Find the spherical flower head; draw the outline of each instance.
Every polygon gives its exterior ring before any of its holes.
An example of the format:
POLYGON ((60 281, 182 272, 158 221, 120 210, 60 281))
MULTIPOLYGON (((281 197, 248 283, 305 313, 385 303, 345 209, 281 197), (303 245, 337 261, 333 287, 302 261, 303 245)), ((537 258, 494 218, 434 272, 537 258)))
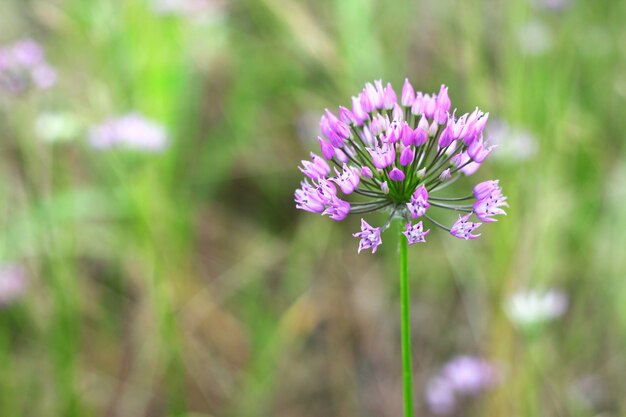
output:
POLYGON ((474 193, 465 197, 447 195, 446 187, 459 179, 476 173, 494 149, 482 136, 489 114, 477 109, 463 114, 453 108, 447 87, 443 84, 438 92, 430 93, 415 91, 409 80, 405 80, 399 96, 390 84, 377 80, 372 83, 367 83, 360 93, 352 98, 351 108, 340 106, 337 112, 326 109, 320 120, 321 135, 318 139, 322 156, 311 154, 311 159, 303 161, 299 168, 306 178, 294 195, 297 209, 322 214, 340 222, 350 214, 364 214, 386 210, 390 215, 385 223, 377 228, 367 225, 357 236, 361 238, 360 250, 371 248, 373 253, 380 243, 380 237, 394 219, 402 219, 406 225, 405 235, 411 244, 424 241, 430 229, 425 230, 425 224, 441 228, 456 237, 468 240, 479 237, 473 231, 483 223, 473 222, 472 217, 478 218, 481 222, 490 223, 508 207, 497 181, 484 182, 474 187, 474 193), (446 209, 460 216, 455 223, 437 217, 446 209), (418 218, 420 222, 412 225, 412 219, 418 218))
POLYGON ((361 232, 354 233, 353 236, 361 239, 359 244, 358 253, 365 249, 372 249, 372 253, 375 253, 379 245, 382 244, 381 233, 381 227, 373 227, 367 223, 364 219, 361 219, 361 232))

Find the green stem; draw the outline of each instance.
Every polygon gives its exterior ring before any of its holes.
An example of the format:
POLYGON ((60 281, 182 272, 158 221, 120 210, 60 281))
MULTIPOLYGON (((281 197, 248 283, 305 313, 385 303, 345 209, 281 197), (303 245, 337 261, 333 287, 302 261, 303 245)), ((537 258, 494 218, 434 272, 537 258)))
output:
POLYGON ((403 387, 404 417, 412 417, 413 413, 412 390, 411 341, 410 330, 410 304, 408 274, 408 246, 407 239, 401 233, 403 226, 402 222, 398 221, 399 228, 400 250, 400 287, 401 309, 401 344, 403 387))

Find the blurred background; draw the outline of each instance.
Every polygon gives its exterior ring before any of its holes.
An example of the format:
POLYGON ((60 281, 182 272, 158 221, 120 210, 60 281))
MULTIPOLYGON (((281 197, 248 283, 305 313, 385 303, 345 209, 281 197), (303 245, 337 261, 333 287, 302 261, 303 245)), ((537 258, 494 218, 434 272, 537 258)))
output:
POLYGON ((464 113, 477 107, 490 112, 489 136, 500 145, 480 171, 461 186, 498 177, 511 206, 507 216, 483 229, 481 239, 465 243, 435 229, 426 244, 410 247, 415 415, 492 416, 617 416, 626 413, 623 379, 626 371, 626 150, 624 146, 626 87, 626 2, 569 0, 494 1, 261 0, 1 0, 0 13, 0 416, 158 416, 215 417, 400 416, 402 411, 397 260, 397 247, 390 233, 378 253, 357 255, 359 215, 340 223, 295 209, 292 195, 302 176, 296 166, 317 148, 318 123, 324 109, 348 104, 366 82, 381 78, 399 89, 407 76, 418 90, 433 92, 446 82, 454 106, 464 113))

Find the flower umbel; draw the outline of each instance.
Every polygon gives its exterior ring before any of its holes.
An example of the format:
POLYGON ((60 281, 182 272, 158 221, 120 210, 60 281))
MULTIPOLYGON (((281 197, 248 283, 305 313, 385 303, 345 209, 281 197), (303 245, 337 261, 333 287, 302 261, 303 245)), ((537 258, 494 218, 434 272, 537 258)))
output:
POLYGON ((349 214, 364 214, 387 209, 392 214, 382 227, 372 227, 362 218, 362 230, 353 236, 361 238, 359 250, 372 249, 373 253, 382 242, 381 233, 386 230, 394 216, 406 219, 405 235, 409 244, 424 242, 430 230, 424 230, 423 221, 445 230, 455 237, 468 240, 481 236, 472 232, 483 223, 470 221, 472 215, 483 222, 494 222, 497 215, 506 214, 502 207, 509 207, 497 180, 485 181, 475 186, 472 194, 462 197, 442 197, 437 193, 461 177, 474 174, 494 148, 482 135, 489 116, 478 109, 457 117, 457 110, 452 111, 447 87, 442 85, 438 93, 426 94, 415 90, 407 78, 398 97, 390 83, 384 86, 381 80, 367 84, 360 94, 352 98, 352 108, 339 107, 338 116, 327 110, 321 119, 320 126, 323 137, 318 137, 322 156, 311 153, 311 161, 303 161, 300 169, 307 178, 295 193, 296 208, 326 215, 339 222, 349 214), (450 228, 435 219, 436 215, 430 211, 448 210, 462 213, 450 228), (345 201, 337 195, 339 190, 344 195, 352 195, 351 201, 345 201), (411 219, 422 219, 412 226, 411 219))

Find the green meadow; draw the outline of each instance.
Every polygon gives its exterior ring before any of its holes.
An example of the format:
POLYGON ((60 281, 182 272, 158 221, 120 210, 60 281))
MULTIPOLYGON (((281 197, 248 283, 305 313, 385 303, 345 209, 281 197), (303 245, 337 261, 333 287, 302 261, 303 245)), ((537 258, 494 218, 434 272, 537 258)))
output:
MULTIPOLYGON (((499 145, 476 174, 454 185, 461 192, 479 181, 498 178, 511 207, 497 221, 481 228, 482 238, 466 242, 434 229, 425 243, 409 247, 415 416, 438 416, 428 403, 428 386, 449 360, 464 354, 484 358, 498 369, 498 383, 478 394, 457 399, 450 416, 570 417, 626 415, 626 68, 626 2, 615 0, 442 1, 320 0, 4 0, 0 1, 0 49, 25 38, 38 41, 57 77, 49 88, 25 85, 12 74, 4 91, 0 52, 0 417, 58 417, 396 417, 402 415, 402 389, 397 238, 388 232, 378 252, 357 254, 360 215, 339 222, 294 208, 294 192, 302 178, 299 162, 318 150, 319 120, 325 110, 349 105, 365 84, 381 78, 399 90, 407 76, 418 91, 435 92, 446 83, 453 105, 461 114, 479 108, 490 113, 487 131, 499 145), (140 114, 166 132, 166 144, 157 149, 94 146, 92 139, 99 125, 126 114, 140 114), (529 327, 516 324, 507 310, 512 295, 528 289, 556 289, 567 296, 567 312, 529 327), (19 270, 18 290, 2 282, 19 270)), ((364 218, 382 225, 386 216, 375 213, 364 218)))

